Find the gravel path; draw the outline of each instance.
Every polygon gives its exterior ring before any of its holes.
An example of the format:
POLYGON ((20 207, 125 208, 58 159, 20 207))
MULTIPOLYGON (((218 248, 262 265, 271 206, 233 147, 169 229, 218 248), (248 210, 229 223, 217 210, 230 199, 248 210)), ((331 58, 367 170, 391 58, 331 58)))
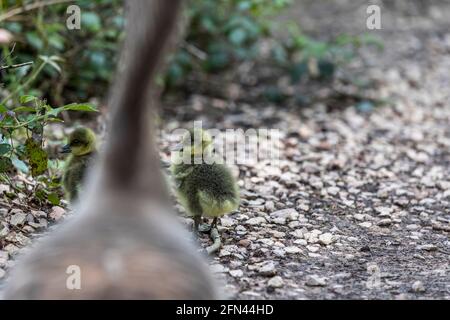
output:
MULTIPOLYGON (((383 30, 376 34, 385 44, 384 52, 362 51, 363 61, 354 61, 355 70, 361 71, 377 85, 370 93, 378 98, 389 98, 391 102, 368 113, 359 112, 353 107, 343 109, 336 105, 316 105, 306 109, 286 109, 268 106, 237 106, 237 114, 224 116, 220 126, 266 128, 268 121, 276 123, 270 128, 279 128, 281 132, 281 166, 275 167, 261 163, 251 167, 240 166, 240 182, 243 193, 240 212, 222 220, 224 245, 218 256, 211 262, 213 270, 225 281, 227 293, 238 299, 270 298, 293 299, 409 299, 413 298, 450 299, 450 235, 450 90, 450 30, 448 20, 450 5, 436 0, 433 5, 422 7, 423 3, 413 6, 383 7, 383 30)), ((319 18, 324 10, 323 2, 311 1, 298 11, 305 28, 323 35, 331 24, 319 18)), ((354 6, 350 11, 327 3, 327 9, 336 13, 336 21, 353 21, 354 26, 342 23, 331 27, 337 33, 344 31, 358 33, 358 17, 364 17, 364 6, 354 6)), ((216 101, 200 100, 195 105, 221 105, 216 101)))

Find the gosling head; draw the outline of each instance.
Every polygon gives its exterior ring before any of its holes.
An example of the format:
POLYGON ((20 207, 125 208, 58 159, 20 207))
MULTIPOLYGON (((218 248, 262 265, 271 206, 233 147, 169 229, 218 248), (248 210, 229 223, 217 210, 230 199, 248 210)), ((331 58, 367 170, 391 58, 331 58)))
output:
POLYGON ((71 153, 75 156, 80 156, 88 154, 94 152, 96 149, 96 136, 94 132, 90 129, 85 127, 79 127, 73 131, 70 135, 68 139, 68 144, 64 145, 61 152, 64 153, 71 153))
POLYGON ((213 144, 213 140, 211 136, 207 131, 198 128, 190 129, 183 137, 182 141, 171 150, 189 154, 192 156, 199 156, 204 155, 211 152, 213 144))

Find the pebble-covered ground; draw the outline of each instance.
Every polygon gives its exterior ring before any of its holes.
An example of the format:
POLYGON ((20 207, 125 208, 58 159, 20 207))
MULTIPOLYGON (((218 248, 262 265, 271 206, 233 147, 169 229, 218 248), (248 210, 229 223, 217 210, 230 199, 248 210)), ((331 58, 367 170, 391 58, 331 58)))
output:
MULTIPOLYGON (((281 298, 286 299, 400 299, 419 298, 450 299, 450 88, 450 32, 448 17, 450 6, 441 1, 424 8, 418 6, 383 7, 383 30, 376 34, 385 45, 384 52, 362 50, 363 61, 354 61, 354 68, 360 72, 363 63, 365 76, 375 85, 367 95, 390 101, 383 106, 367 112, 354 107, 342 108, 338 105, 319 103, 307 109, 286 109, 264 105, 241 105, 233 115, 225 115, 218 123, 206 116, 201 119, 212 127, 229 128, 277 128, 281 131, 280 163, 277 167, 263 161, 253 166, 239 166, 242 201, 240 212, 222 219, 224 246, 211 263, 211 268, 225 281, 227 294, 239 299, 281 298)), ((319 33, 323 30, 358 32, 358 23, 365 20, 364 5, 352 6, 351 11, 328 4, 328 10, 335 12, 339 21, 353 21, 354 26, 341 23, 341 30, 319 18, 325 6, 317 1, 303 1, 298 7, 300 21, 311 21, 304 28, 319 33)), ((197 98, 192 104, 199 110, 216 105, 220 108, 220 101, 197 98)))
MULTIPOLYGON (((231 113, 226 111, 230 101, 194 95, 185 105, 178 105, 178 120, 167 122, 163 127, 161 148, 164 152, 173 141, 170 131, 179 126, 188 126, 194 113, 207 127, 224 128, 279 128, 280 163, 276 166, 267 161, 233 167, 241 190, 242 202, 239 211, 221 219, 223 247, 211 260, 211 269, 223 281, 226 295, 239 299, 450 299, 450 89, 450 29, 448 20, 450 5, 440 1, 431 1, 433 5, 406 7, 384 7, 387 11, 382 30, 376 34, 386 46, 383 52, 362 49, 362 57, 350 66, 348 72, 363 72, 373 85, 366 94, 389 101, 382 106, 368 110, 352 106, 343 108, 336 102, 318 102, 306 108, 281 107, 268 104, 234 102, 231 113)), ((14 258, 20 248, 29 246, 36 231, 45 230, 48 224, 63 217, 65 209, 57 207, 40 211, 21 206, 19 200, 0 202, 0 281, 14 264, 14 258)), ((315 17, 325 10, 333 11, 341 23, 333 28, 333 32, 359 30, 341 21, 358 21, 361 5, 341 10, 350 1, 336 1, 337 4, 318 5, 316 1, 302 1, 297 18, 304 22, 304 28, 319 33, 330 25, 315 17)), ((319 95, 330 95, 325 87, 319 95)), ((342 84, 333 84, 343 90, 342 84)))

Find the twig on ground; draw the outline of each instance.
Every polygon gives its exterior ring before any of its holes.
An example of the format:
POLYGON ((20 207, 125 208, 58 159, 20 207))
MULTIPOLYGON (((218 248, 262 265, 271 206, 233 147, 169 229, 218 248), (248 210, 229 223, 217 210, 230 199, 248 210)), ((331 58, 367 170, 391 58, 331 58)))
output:
POLYGON ((29 62, 22 63, 20 64, 8 65, 4 66, 0 66, 0 71, 10 69, 18 68, 33 64, 33 61, 29 61, 29 62))
POLYGON ((199 59, 203 61, 207 59, 207 55, 206 53, 195 46, 185 41, 182 41, 181 46, 181 47, 185 49, 191 54, 199 59))

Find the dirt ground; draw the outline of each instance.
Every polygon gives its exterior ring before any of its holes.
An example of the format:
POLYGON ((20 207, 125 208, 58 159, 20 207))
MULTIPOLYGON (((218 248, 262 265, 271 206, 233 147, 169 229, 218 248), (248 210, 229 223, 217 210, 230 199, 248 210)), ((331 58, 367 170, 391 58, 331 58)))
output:
MULTIPOLYGON (((252 165, 240 165, 233 168, 238 177, 242 200, 239 211, 223 218, 221 224, 223 247, 211 260, 211 269, 222 282, 227 297, 239 299, 450 299, 450 169, 450 19, 450 3, 446 1, 370 1, 382 7, 382 30, 371 31, 384 45, 383 52, 368 46, 360 50, 361 57, 355 60, 343 71, 350 77, 365 78, 372 86, 366 90, 370 96, 387 100, 387 104, 367 110, 353 105, 343 107, 336 98, 306 106, 276 106, 269 103, 235 101, 198 95, 164 113, 160 146, 163 154, 174 140, 171 131, 180 126, 189 126, 193 119, 202 120, 204 127, 226 128, 270 128, 279 130, 280 163, 276 166, 264 160, 252 165)), ((366 1, 320 1, 304 0, 297 3, 283 19, 295 19, 307 33, 326 39, 340 33, 359 34, 366 31, 366 1)), ((31 212, 42 224, 27 230, 11 227, 12 221, 18 225, 26 209, 15 203, 3 206, 1 213, 10 224, 9 229, 0 229, 0 283, 14 265, 15 255, 34 241, 34 230, 46 229, 48 221, 58 220, 65 211, 60 208, 31 212)), ((317 95, 328 95, 327 88, 321 88, 317 95)), ((293 89, 308 91, 308 86, 293 89)), ((205 237, 203 245, 209 244, 205 237)))

